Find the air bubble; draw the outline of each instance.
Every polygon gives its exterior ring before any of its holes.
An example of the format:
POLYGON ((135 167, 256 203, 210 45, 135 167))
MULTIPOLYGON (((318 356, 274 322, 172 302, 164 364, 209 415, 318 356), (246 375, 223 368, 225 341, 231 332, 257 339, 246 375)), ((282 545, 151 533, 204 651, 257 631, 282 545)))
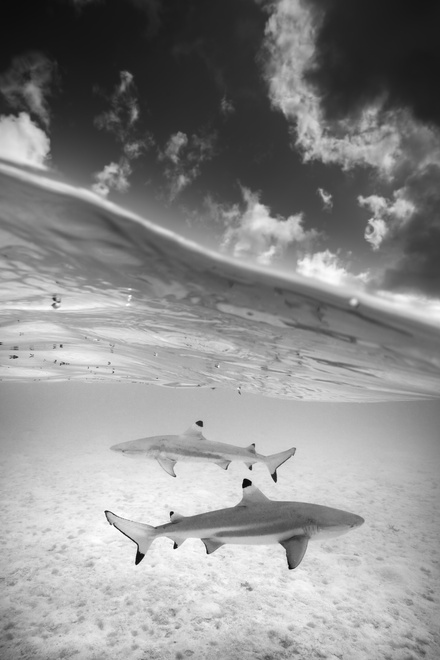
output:
POLYGON ((349 303, 350 307, 357 309, 360 305, 359 299, 355 297, 351 297, 353 298, 350 298, 349 303))
POLYGON ((55 294, 51 297, 54 302, 53 301, 52 306, 54 309, 58 309, 61 305, 61 296, 57 294, 55 294))

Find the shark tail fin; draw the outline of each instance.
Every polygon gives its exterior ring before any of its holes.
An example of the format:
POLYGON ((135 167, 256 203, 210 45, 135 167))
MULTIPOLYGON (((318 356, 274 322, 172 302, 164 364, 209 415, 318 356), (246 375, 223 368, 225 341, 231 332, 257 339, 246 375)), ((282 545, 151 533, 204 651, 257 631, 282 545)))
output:
POLYGON ((114 526, 123 534, 133 541, 137 546, 137 551, 135 561, 136 565, 140 563, 147 552, 152 542, 156 537, 156 528, 146 524, 135 522, 122 518, 109 511, 105 511, 105 515, 109 524, 114 526))
POLYGON ((265 462, 269 470, 271 475, 274 482, 277 482, 277 468, 281 465, 291 457, 295 454, 297 448, 293 447, 285 451, 265 457, 265 462))

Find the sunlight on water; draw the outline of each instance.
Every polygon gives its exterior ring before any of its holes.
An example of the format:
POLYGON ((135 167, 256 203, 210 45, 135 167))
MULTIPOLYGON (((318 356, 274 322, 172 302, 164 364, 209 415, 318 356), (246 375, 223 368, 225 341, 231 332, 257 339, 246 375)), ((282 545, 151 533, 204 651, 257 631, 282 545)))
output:
POLYGON ((295 399, 331 401, 373 401, 436 397, 440 394, 440 333, 435 324, 365 294, 328 287, 315 281, 286 277, 226 260, 86 192, 4 164, 0 165, 1 215, 0 221, 1 275, 0 305, 2 314, 0 379, 22 381, 47 380, 104 380, 150 383, 175 387, 219 387, 295 399))

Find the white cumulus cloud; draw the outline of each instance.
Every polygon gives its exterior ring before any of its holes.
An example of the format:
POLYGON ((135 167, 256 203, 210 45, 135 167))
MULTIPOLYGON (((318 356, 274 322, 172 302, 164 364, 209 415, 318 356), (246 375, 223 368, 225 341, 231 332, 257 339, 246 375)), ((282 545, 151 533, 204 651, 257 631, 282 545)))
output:
POLYGON ((35 167, 45 168, 49 158, 50 150, 50 141, 46 133, 33 122, 27 113, 22 112, 17 116, 0 116, 0 157, 9 160, 22 164, 35 167))
POLYGON ((373 213, 372 217, 368 219, 368 224, 364 235, 366 240, 371 244, 373 249, 377 250, 383 241, 391 231, 398 231, 405 222, 411 217, 415 210, 415 205, 404 197, 404 190, 399 190, 394 193, 394 201, 390 200, 378 195, 371 195, 367 197, 359 196, 358 201, 360 205, 367 208, 373 213))
POLYGON ((164 160, 168 159, 175 165, 179 165, 182 151, 188 144, 188 138, 186 134, 180 131, 172 135, 171 135, 163 151, 160 155, 160 159, 164 160))
POLYGON ((131 165, 127 159, 123 158, 117 163, 113 162, 105 166, 102 171, 95 174, 96 183, 92 185, 92 190, 96 193, 103 197, 107 197, 110 191, 113 189, 121 193, 126 193, 130 186, 128 179, 132 171, 131 165))
MULTIPOLYGON (((413 110, 415 103, 397 103, 395 98, 390 99, 391 89, 385 86, 376 93, 358 93, 357 102, 347 110, 342 82, 351 63, 340 57, 330 61, 330 69, 339 85, 334 102, 339 112, 329 112, 328 96, 319 86, 326 74, 326 51, 322 49, 322 41, 330 35, 320 31, 331 24, 335 37, 335 20, 338 27, 339 46, 351 48, 353 41, 341 38, 345 33, 337 19, 345 16, 349 25, 354 14, 348 8, 349 3, 316 2, 300 0, 279 0, 267 5, 269 16, 266 26, 262 56, 269 95, 273 108, 282 112, 290 126, 295 148, 302 153, 304 161, 318 160, 326 164, 338 164, 344 171, 359 167, 370 167, 378 176, 378 180, 395 188, 394 197, 378 208, 369 196, 363 203, 373 214, 366 227, 365 238, 375 250, 387 251, 390 259, 386 268, 378 278, 384 286, 397 290, 417 290, 440 295, 440 260, 438 255, 440 198, 438 183, 440 172, 440 127, 433 121, 423 122, 413 110), (333 22, 325 22, 329 15, 333 22)), ((403 68, 406 62, 398 57, 408 47, 414 56, 414 46, 397 25, 393 38, 400 49, 392 54, 393 62, 403 68)), ((374 3, 374 14, 380 17, 380 3, 374 3)), ((391 18, 387 24, 393 30, 396 22, 391 18)), ((362 61, 356 73, 362 75, 362 61)), ((362 7, 366 11, 370 4, 363 2, 362 7)))
POLYGON ((244 211, 237 205, 227 207, 216 205, 209 199, 209 206, 214 219, 222 221, 226 226, 221 243, 221 249, 236 257, 253 259, 262 264, 267 265, 282 254, 289 245, 296 243, 304 245, 318 237, 316 230, 304 230, 302 214, 291 215, 287 218, 273 217, 268 207, 260 203, 258 194, 252 192, 248 189, 242 187, 242 193, 245 206, 244 211))
POLYGON ((200 175, 201 169, 201 165, 212 158, 215 152, 216 133, 210 133, 192 134, 189 138, 186 133, 179 131, 170 136, 163 150, 159 150, 159 160, 165 162, 164 174, 169 183, 169 198, 171 202, 188 186, 200 175))
POLYGON ((297 261, 297 272, 306 277, 310 277, 322 280, 328 283, 336 285, 350 284, 362 282, 367 282, 369 278, 369 274, 365 272, 356 276, 350 273, 346 265, 343 264, 339 255, 334 253, 328 250, 313 253, 309 253, 305 255, 297 261))
POLYGON ((383 174, 390 174, 399 154, 401 138, 398 128, 398 118, 390 114, 385 118, 381 105, 377 103, 363 109, 356 118, 346 118, 332 122, 325 121, 318 95, 305 79, 305 73, 312 64, 315 47, 317 19, 310 5, 299 0, 281 0, 273 5, 273 11, 267 23, 265 39, 266 64, 265 71, 271 100, 274 107, 279 109, 295 126, 296 146, 301 150, 305 161, 317 159, 325 163, 338 163, 346 170, 356 165, 371 165, 381 170, 383 174))
POLYGON ((141 135, 138 127, 140 112, 136 88, 133 75, 124 69, 120 74, 120 80, 109 97, 104 97, 110 102, 110 108, 96 117, 94 123, 98 129, 107 131, 113 135, 121 146, 122 153, 118 163, 113 162, 105 166, 102 171, 95 174, 96 183, 91 186, 94 192, 106 197, 112 189, 122 193, 127 191, 130 187, 129 178, 133 170, 131 163, 138 158, 148 149, 154 145, 154 138, 147 132, 141 135))

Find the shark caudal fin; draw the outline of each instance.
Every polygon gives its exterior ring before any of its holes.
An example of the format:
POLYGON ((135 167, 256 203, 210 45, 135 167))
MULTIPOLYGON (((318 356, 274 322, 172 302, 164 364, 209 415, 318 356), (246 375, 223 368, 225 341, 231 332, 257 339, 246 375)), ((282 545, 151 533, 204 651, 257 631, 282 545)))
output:
POLYGON ((271 455, 265 457, 265 462, 269 470, 271 475, 274 482, 277 482, 277 468, 281 465, 296 453, 296 448, 294 447, 282 452, 271 455))
POLYGON ((109 524, 114 526, 123 534, 133 541, 137 546, 137 551, 135 561, 136 565, 140 563, 147 552, 152 542, 156 536, 156 531, 155 527, 149 525, 131 521, 120 517, 109 511, 105 511, 105 515, 109 524))

